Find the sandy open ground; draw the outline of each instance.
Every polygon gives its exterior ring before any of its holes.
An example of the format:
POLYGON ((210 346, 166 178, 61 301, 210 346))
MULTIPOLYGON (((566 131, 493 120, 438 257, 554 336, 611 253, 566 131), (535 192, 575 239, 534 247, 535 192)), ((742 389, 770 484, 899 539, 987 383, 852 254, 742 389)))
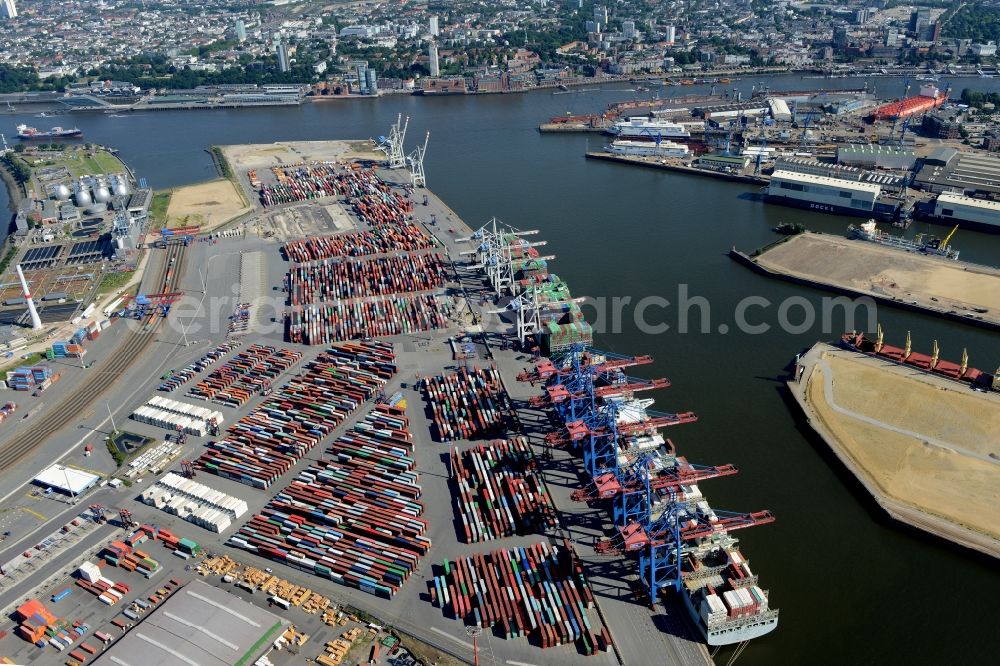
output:
POLYGON ((947 525, 968 529, 985 537, 980 543, 992 544, 993 554, 999 556, 1000 540, 1000 398, 976 393, 959 384, 848 351, 823 351, 805 377, 805 397, 818 431, 830 433, 835 450, 875 496, 909 507, 927 515, 928 521, 902 518, 913 524, 951 539, 947 525), (830 403, 825 385, 829 376, 832 381, 830 403), (937 516, 945 527, 932 524, 937 516))
POLYGON ((193 225, 200 225, 206 228, 213 228, 249 211, 238 191, 232 182, 226 179, 219 179, 208 182, 179 188, 173 190, 167 212, 167 226, 174 227, 193 225))
POLYGON ((1000 322, 1000 270, 966 264, 897 250, 867 242, 829 235, 807 233, 792 237, 755 257, 758 264, 770 270, 878 296, 894 297, 905 302, 915 301, 926 307, 965 314, 977 308, 988 310, 975 314, 986 320, 1000 322))
POLYGON ((249 144, 221 146, 223 153, 234 170, 239 173, 251 169, 261 170, 277 166, 304 162, 349 159, 383 159, 385 154, 375 151, 371 141, 358 141, 312 141, 278 142, 271 144, 249 144))

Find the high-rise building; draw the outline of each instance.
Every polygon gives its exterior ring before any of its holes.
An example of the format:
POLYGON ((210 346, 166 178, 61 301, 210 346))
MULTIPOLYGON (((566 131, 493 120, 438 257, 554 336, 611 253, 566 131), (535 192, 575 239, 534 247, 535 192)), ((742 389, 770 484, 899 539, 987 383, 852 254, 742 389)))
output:
POLYGON ((833 32, 833 46, 839 49, 843 49, 847 47, 849 42, 849 36, 847 26, 840 25, 842 26, 835 26, 833 32))
POLYGON ((624 21, 622 24, 622 29, 623 37, 627 40, 631 40, 637 38, 637 33, 634 21, 624 21))
POLYGON ((594 20, 596 27, 595 31, 598 32, 606 30, 608 23, 608 11, 606 7, 600 6, 594 6, 594 20))
POLYGON ((429 19, 429 34, 435 37, 439 36, 439 20, 438 16, 431 16, 429 19))
POLYGON ((428 49, 429 68, 430 76, 435 77, 440 76, 438 49, 435 42, 430 42, 428 49))
POLYGON ((0 0, 0 10, 4 17, 10 19, 14 18, 18 15, 15 3, 15 0, 0 0))
POLYGON ((593 33, 597 32, 597 28, 595 22, 591 20, 587 20, 585 23, 585 28, 588 33, 593 33))
POLYGON ((235 26, 235 32, 237 39, 237 41, 241 43, 246 41, 247 37, 246 28, 244 22, 241 20, 237 20, 235 26))
POLYGON ((276 51, 279 69, 280 72, 285 73, 290 71, 290 60, 287 45, 282 42, 278 42, 276 46, 276 51))
POLYGON ((930 9, 924 8, 912 12, 910 16, 909 30, 919 36, 930 24, 931 18, 930 9))
POLYGON ((665 29, 665 41, 671 44, 676 41, 676 27, 672 25, 668 25, 665 29))
POLYGON ((898 30, 894 27, 889 27, 886 32, 885 43, 885 47, 895 47, 898 45, 899 37, 898 30))
POLYGON ((365 73, 365 93, 371 95, 378 95, 377 75, 375 69, 368 69, 365 73))

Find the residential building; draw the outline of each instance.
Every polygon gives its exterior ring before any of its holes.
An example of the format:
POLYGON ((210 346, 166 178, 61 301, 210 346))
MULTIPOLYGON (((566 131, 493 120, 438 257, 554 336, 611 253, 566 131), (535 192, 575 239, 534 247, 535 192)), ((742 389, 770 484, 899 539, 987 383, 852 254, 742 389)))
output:
POLYGON ((11 19, 16 18, 18 14, 16 9, 15 0, 0 0, 0 13, 2 13, 5 18, 11 19))
POLYGON ((278 42, 276 46, 276 52, 279 70, 280 72, 285 73, 290 72, 290 59, 287 45, 282 42, 278 42))

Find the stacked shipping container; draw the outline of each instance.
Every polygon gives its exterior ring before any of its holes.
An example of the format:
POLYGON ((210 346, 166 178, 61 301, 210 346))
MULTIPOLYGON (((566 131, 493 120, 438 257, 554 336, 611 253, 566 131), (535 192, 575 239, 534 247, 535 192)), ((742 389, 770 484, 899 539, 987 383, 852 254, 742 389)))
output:
POLYGON ((201 469, 261 489, 266 488, 340 424, 366 400, 372 398, 396 372, 392 345, 377 342, 347 343, 329 348, 307 364, 304 371, 274 392, 252 412, 231 426, 223 439, 208 443, 208 450, 195 462, 201 469))
POLYGON ((463 451, 452 448, 450 459, 450 475, 455 485, 457 513, 461 518, 465 542, 470 543, 544 530, 556 524, 554 506, 541 478, 534 472, 536 465, 530 446, 524 436, 508 440, 499 440, 463 451))
POLYGON ((388 336, 442 329, 448 326, 452 307, 439 297, 430 295, 402 296, 366 301, 320 305, 312 305, 294 309, 286 314, 286 332, 288 341, 309 345, 322 344, 345 340, 382 336, 388 336))
POLYGON ((426 291, 441 287, 446 276, 442 257, 438 253, 426 254, 407 254, 363 260, 323 260, 317 263, 297 264, 290 267, 285 286, 289 296, 289 303, 293 306, 344 299, 426 291))
POLYGON ((456 373, 425 378, 420 382, 433 415, 434 434, 438 441, 451 441, 499 434, 512 410, 509 398, 502 386, 498 372, 493 367, 485 368, 462 368, 456 373))
POLYGON ((595 631, 587 610, 594 607, 593 595, 568 544, 560 548, 544 543, 537 543, 529 546, 498 550, 443 563, 443 573, 434 577, 429 589, 432 602, 466 624, 486 628, 498 626, 504 638, 520 636, 537 642, 544 648, 575 642, 584 654, 592 654, 598 649, 606 649, 608 641, 606 630, 595 631))
POLYGON ((180 370, 173 371, 169 377, 159 385, 158 390, 164 392, 172 392, 201 372, 207 369, 231 351, 240 345, 240 341, 229 341, 209 351, 196 361, 180 370))
POLYGON ((413 444, 403 409, 379 404, 361 422, 330 446, 330 459, 312 464, 229 540, 229 544, 384 598, 391 598, 416 567, 420 556, 426 554, 431 545, 422 516, 424 507, 419 500, 421 490, 412 454, 413 444))
POLYGON ((211 373, 203 380, 189 390, 187 395, 235 407, 242 406, 255 394, 270 386, 271 382, 301 359, 303 353, 258 344, 254 344, 211 373))

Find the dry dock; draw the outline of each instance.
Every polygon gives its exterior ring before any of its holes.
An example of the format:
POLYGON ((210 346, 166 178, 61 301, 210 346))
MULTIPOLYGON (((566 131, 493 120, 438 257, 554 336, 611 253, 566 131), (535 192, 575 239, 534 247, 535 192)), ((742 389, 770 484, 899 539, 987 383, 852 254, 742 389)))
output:
POLYGON ((729 255, 759 273, 810 286, 857 296, 864 296, 903 308, 937 315, 993 329, 1000 328, 1000 269, 911 253, 867 242, 836 236, 809 232, 784 239, 751 256, 733 249, 729 255))
POLYGON ((964 384, 819 342, 798 361, 800 379, 787 384, 812 427, 887 513, 897 520, 962 545, 1000 558, 1000 395, 977 393, 964 384))

